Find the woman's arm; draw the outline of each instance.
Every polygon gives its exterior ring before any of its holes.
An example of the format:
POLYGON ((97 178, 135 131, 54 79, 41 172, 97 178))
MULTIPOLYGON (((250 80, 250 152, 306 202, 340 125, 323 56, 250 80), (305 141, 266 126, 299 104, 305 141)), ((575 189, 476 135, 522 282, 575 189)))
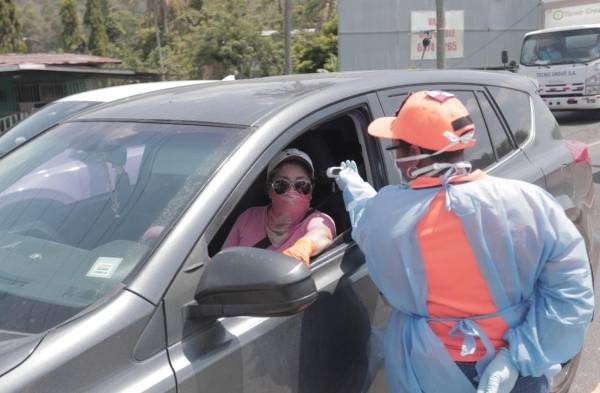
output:
POLYGON ((289 248, 283 251, 284 254, 295 258, 301 261, 308 266, 310 263, 310 257, 318 254, 331 244, 333 240, 333 232, 331 228, 326 225, 323 217, 314 217, 309 222, 307 226, 307 231, 304 236, 299 239, 289 248))
POLYGON ((326 248, 332 243, 333 239, 333 234, 331 229, 324 223, 324 219, 321 217, 316 217, 311 219, 307 227, 307 231, 304 237, 311 239, 315 244, 315 249, 310 256, 318 254, 326 248))

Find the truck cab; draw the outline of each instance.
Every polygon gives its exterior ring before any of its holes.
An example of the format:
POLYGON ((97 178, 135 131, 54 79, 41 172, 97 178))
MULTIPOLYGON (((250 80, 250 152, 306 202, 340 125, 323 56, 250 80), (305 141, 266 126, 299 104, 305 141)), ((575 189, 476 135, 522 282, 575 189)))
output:
POLYGON ((551 110, 600 110, 600 24, 562 27, 539 30, 528 33, 524 36, 521 53, 519 72, 537 81, 540 95, 551 110))

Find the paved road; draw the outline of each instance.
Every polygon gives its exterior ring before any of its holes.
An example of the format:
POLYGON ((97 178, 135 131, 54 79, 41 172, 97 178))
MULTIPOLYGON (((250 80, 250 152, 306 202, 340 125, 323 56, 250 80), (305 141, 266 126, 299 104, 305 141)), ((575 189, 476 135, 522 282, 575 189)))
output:
MULTIPOLYGON (((596 197, 594 211, 594 233, 596 237, 600 237, 600 113, 591 114, 572 112, 566 112, 555 115, 557 116, 564 138, 578 140, 587 144, 591 155, 594 174, 595 190, 596 197)), ((598 368, 600 364, 600 280, 596 279, 596 300, 597 308, 596 317, 588 334, 584 347, 582 359, 578 372, 570 393, 600 393, 600 373, 598 368)))

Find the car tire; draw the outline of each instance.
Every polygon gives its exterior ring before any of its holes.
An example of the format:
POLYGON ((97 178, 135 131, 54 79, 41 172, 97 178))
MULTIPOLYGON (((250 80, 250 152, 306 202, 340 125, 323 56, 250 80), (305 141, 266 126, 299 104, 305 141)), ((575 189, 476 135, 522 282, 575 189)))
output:
POLYGON ((553 393, 567 393, 569 390, 575 377, 578 366, 580 361, 581 353, 580 351, 576 356, 566 363, 562 365, 562 369, 557 375, 553 377, 551 391, 553 393))

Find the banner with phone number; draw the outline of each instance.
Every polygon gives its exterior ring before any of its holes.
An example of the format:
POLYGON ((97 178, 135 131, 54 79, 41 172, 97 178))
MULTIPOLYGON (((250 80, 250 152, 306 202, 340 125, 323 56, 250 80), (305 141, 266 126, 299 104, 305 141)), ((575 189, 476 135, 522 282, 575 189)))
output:
MULTIPOLYGON (((424 49, 422 42, 424 38, 428 36, 431 38, 431 42, 425 49, 425 53, 423 59, 431 60, 436 59, 436 11, 413 11, 411 14, 411 60, 420 60, 424 49)), ((445 11, 445 36, 446 58, 463 58, 464 15, 464 11, 458 10, 456 11, 445 11)))

